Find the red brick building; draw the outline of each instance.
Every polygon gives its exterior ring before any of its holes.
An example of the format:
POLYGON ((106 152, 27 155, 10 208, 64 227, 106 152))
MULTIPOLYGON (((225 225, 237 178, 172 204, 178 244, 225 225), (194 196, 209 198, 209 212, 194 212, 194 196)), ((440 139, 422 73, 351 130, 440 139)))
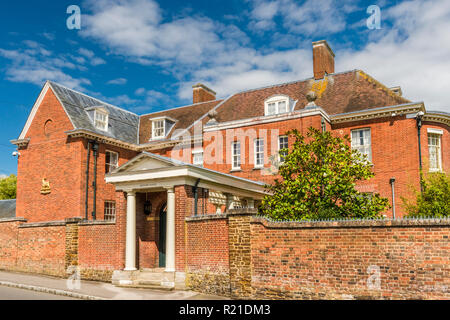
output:
MULTIPOLYGON (((107 279, 113 270, 133 270, 163 267, 170 275, 164 283, 169 286, 176 282, 183 282, 182 276, 186 263, 185 218, 192 215, 217 214, 235 207, 254 207, 264 194, 264 184, 275 180, 278 149, 292 145, 286 133, 293 128, 305 132, 310 127, 331 131, 338 136, 350 135, 354 147, 367 155, 373 164, 374 178, 359 185, 360 191, 379 194, 390 199, 393 208, 386 212, 388 217, 404 215, 399 198, 411 196, 410 187, 419 188, 419 171, 448 171, 450 166, 450 114, 428 111, 423 102, 413 102, 404 97, 400 88, 388 88, 361 70, 334 72, 334 53, 325 41, 313 42, 312 78, 236 93, 224 99, 216 99, 216 92, 201 84, 193 86, 193 104, 140 116, 49 81, 44 86, 18 139, 13 141, 19 152, 16 215, 37 226, 69 219, 83 219, 78 225, 78 266, 87 278, 107 279)), ((130 279, 117 272, 116 280, 125 284, 130 279)))

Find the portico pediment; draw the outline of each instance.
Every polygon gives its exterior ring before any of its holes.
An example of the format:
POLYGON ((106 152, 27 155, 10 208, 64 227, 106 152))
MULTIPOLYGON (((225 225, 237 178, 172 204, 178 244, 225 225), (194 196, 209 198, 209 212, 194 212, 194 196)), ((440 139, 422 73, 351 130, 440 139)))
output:
POLYGON ((105 177, 106 182, 114 184, 117 190, 158 190, 179 185, 197 185, 202 188, 233 194, 242 197, 246 197, 256 199, 261 199, 266 192, 264 183, 253 181, 186 163, 173 159, 147 152, 143 152, 105 177))
POLYGON ((146 152, 144 152, 132 159, 125 164, 115 170, 113 173, 137 172, 142 171, 157 169, 164 169, 178 165, 182 164, 175 160, 146 152))

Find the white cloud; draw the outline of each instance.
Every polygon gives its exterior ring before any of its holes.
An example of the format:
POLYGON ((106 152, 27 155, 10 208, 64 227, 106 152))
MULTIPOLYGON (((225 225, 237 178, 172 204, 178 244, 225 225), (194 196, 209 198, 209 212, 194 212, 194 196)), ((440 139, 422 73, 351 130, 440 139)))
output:
POLYGON ((276 25, 275 18, 279 17, 282 26, 291 33, 299 34, 304 37, 313 36, 328 35, 343 31, 346 27, 346 15, 355 10, 354 1, 344 0, 308 0, 301 2, 293 0, 250 0, 253 9, 250 13, 251 22, 249 28, 263 31, 273 29, 276 25))
POLYGON ((15 82, 27 82, 42 86, 46 80, 52 80, 72 88, 78 89, 82 89, 84 85, 90 85, 90 81, 85 78, 74 78, 63 70, 66 69, 73 70, 78 67, 66 57, 62 55, 56 56, 50 51, 46 49, 40 44, 34 41, 24 41, 27 47, 15 50, 10 50, 0 49, 0 56, 10 60, 12 62, 6 66, 5 73, 7 80, 15 82))
POLYGON ((127 83, 127 79, 123 78, 116 78, 118 79, 114 79, 107 82, 107 84, 116 85, 123 85, 127 83))
POLYGON ((392 23, 392 27, 381 30, 366 31, 370 33, 381 33, 377 40, 370 42, 361 51, 337 51, 337 66, 339 70, 359 68, 364 70, 388 86, 401 86, 405 97, 415 101, 424 101, 428 110, 438 109, 450 112, 450 90, 448 89, 450 81, 450 32, 450 2, 445 0, 435 0, 431 1, 406 1, 382 11, 382 15, 392 23))
MULTIPOLYGON (((265 30, 273 28, 275 23, 279 23, 287 32, 277 29, 280 39, 299 45, 289 45, 290 50, 280 50, 276 48, 265 48, 258 50, 251 46, 250 38, 229 20, 227 25, 199 15, 171 18, 165 16, 157 3, 153 0, 105 1, 87 0, 92 12, 84 17, 85 26, 81 33, 85 38, 92 39, 105 46, 111 54, 122 56, 131 61, 146 65, 158 65, 179 79, 179 97, 185 100, 192 99, 192 83, 203 82, 218 92, 221 97, 246 89, 306 78, 312 76, 312 66, 310 38, 328 37, 347 30, 365 30, 362 36, 370 42, 359 51, 339 48, 348 47, 350 43, 341 43, 335 46, 337 71, 343 71, 361 68, 388 86, 401 85, 405 96, 413 100, 425 100, 428 109, 445 108, 450 97, 448 90, 450 63, 450 29, 450 2, 443 0, 426 0, 405 1, 388 9, 382 9, 384 30, 366 30, 363 23, 348 24, 348 15, 358 9, 365 12, 365 8, 356 8, 353 1, 321 0, 308 0, 301 2, 290 0, 254 0, 249 15, 254 28, 265 30)), ((152 104, 164 98, 155 93, 152 101, 147 94, 148 90, 140 88, 134 94, 146 97, 148 103, 152 104)))
MULTIPOLYGON (((101 58, 97 57, 96 57, 94 52, 85 48, 80 48, 78 51, 78 53, 86 58, 87 58, 91 65, 95 66, 103 64, 106 64, 106 61, 101 58)), ((83 57, 79 57, 81 58, 85 61, 86 61, 83 57)))

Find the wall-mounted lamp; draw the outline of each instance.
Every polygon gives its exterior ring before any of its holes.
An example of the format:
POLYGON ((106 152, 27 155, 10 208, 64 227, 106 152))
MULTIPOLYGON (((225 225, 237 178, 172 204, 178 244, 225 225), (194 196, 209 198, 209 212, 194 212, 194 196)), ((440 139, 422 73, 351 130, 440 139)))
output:
POLYGON ((152 203, 149 201, 145 201, 144 204, 144 214, 146 215, 150 215, 152 211, 152 203))

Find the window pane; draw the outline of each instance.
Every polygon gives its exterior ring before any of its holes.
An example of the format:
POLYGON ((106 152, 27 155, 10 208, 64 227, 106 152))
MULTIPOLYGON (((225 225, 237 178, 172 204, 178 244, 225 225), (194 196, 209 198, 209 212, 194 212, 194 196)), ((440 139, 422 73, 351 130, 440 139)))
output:
POLYGON ((232 168, 240 168, 241 162, 240 146, 240 142, 234 142, 232 145, 232 168))
POLYGON ((97 111, 95 111, 94 122, 95 122, 95 126, 96 128, 101 130, 106 131, 107 127, 107 115, 101 112, 97 111))
POLYGON ((118 166, 118 153, 109 151, 106 151, 105 158, 105 172, 108 173, 109 173, 115 170, 118 166))
POLYGON ((280 162, 283 163, 284 161, 284 157, 288 154, 288 150, 281 151, 284 149, 288 149, 288 136, 280 136, 279 139, 279 146, 280 162))
POLYGON ((109 220, 107 221, 114 220, 115 220, 116 212, 116 206, 114 201, 105 201, 104 206, 104 220, 109 220))
POLYGON ((164 121, 165 120, 159 120, 157 121, 153 121, 153 136, 154 138, 163 137, 165 136, 164 121))
POLYGON ((282 101, 278 103, 278 113, 286 113, 287 111, 287 106, 286 101, 282 101))
POLYGON ((358 130, 352 130, 351 135, 352 139, 351 140, 351 145, 353 150, 355 150, 359 151, 362 155, 367 155, 367 159, 372 162, 371 147, 371 133, 370 129, 360 129, 358 130))
POLYGON ((274 103, 269 103, 268 106, 268 114, 271 115, 276 113, 276 104, 274 103))
POLYGON ((441 136, 436 134, 429 134, 428 137, 429 158, 430 166, 430 171, 440 171, 442 167, 441 150, 441 136))
POLYGON ((194 153, 193 158, 193 164, 196 165, 203 165, 203 153, 201 152, 196 152, 198 153, 194 153))
POLYGON ((255 166, 263 166, 264 164, 264 140, 262 139, 258 139, 256 140, 255 141, 255 166))

